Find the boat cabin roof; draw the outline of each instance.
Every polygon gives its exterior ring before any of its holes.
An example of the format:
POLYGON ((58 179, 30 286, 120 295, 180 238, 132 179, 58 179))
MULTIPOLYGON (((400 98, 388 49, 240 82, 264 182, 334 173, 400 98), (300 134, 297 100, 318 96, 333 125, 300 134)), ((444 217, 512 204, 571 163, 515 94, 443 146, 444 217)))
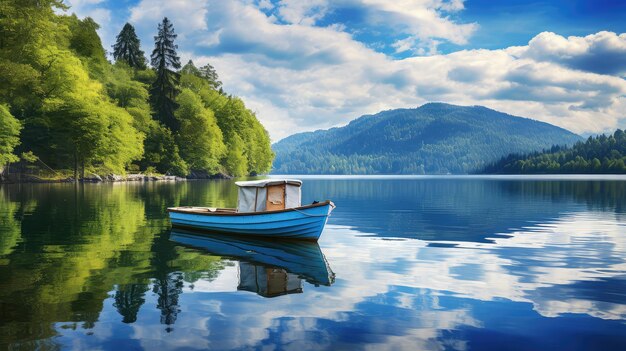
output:
POLYGON ((254 187, 261 188, 273 185, 286 184, 295 186, 299 187, 302 185, 302 181, 294 179, 262 179, 264 180, 246 181, 239 181, 234 184, 240 187, 254 187))

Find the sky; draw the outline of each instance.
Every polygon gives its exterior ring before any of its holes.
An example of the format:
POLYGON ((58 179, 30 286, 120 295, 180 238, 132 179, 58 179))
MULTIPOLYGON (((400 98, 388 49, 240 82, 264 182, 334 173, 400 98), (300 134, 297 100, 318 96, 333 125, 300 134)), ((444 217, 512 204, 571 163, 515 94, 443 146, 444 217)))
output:
POLYGON ((511 114, 543 121, 586 135, 626 128, 626 12, 626 0, 504 1, 478 0, 337 0, 65 0, 70 12, 82 17, 90 16, 101 25, 99 33, 108 51, 126 21, 134 25, 147 55, 153 50, 157 25, 165 16, 171 20, 178 35, 176 42, 183 64, 191 58, 198 67, 209 62, 215 67, 227 92, 241 97, 264 125, 274 142, 295 133, 344 125, 359 116, 397 108, 413 108, 428 102, 443 102, 460 105, 480 105, 511 114))

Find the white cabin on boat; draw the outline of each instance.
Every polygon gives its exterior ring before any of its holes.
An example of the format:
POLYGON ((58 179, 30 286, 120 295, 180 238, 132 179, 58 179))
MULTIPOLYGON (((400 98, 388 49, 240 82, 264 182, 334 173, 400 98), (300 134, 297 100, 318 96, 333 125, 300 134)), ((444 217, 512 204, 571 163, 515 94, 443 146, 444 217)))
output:
POLYGON ((237 212, 258 212, 279 210, 298 207, 301 207, 301 189, 302 181, 293 179, 265 179, 254 181, 241 181, 235 183, 239 187, 238 194, 238 199, 237 212))

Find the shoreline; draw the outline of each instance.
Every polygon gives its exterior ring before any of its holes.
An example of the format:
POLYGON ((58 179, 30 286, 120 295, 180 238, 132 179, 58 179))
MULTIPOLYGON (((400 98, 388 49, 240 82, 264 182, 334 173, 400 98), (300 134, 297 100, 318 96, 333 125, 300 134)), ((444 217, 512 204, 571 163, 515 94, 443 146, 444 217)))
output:
POLYGON ((77 179, 71 177, 55 179, 42 178, 32 175, 24 174, 14 175, 16 174, 0 179, 0 184, 26 184, 31 183, 35 184, 40 183, 105 183, 128 182, 174 182, 200 180, 213 180, 232 179, 232 177, 222 174, 213 175, 200 177, 196 176, 191 176, 183 177, 167 175, 155 175, 137 174, 121 175, 111 174, 103 176, 92 174, 88 177, 77 179))
MULTIPOLYGON (((548 181, 561 180, 579 181, 584 180, 607 180, 626 181, 626 174, 443 174, 421 175, 363 175, 293 174, 289 175, 281 174, 264 175, 269 178, 327 179, 390 179, 421 180, 434 179, 449 180, 454 179, 465 180, 522 180, 533 181, 544 180, 548 181)), ((164 175, 156 175, 134 174, 122 176, 110 174, 106 176, 98 176, 94 175, 76 180, 71 177, 58 179, 47 179, 29 175, 23 175, 19 177, 12 176, 8 179, 0 179, 0 185, 5 184, 84 183, 90 183, 94 184, 101 183, 144 182, 173 182, 207 180, 224 180, 233 179, 233 177, 222 174, 207 176, 190 176, 184 177, 164 175)))

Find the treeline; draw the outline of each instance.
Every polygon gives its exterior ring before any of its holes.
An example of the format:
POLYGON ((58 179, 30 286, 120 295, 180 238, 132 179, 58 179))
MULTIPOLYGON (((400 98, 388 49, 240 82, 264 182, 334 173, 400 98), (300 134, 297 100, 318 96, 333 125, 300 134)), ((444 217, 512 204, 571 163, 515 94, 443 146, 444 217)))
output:
POLYGON ((594 137, 589 137, 585 142, 578 142, 571 147, 554 146, 550 149, 529 154, 511 154, 484 168, 480 173, 509 174, 591 174, 595 173, 610 174, 626 174, 626 133, 618 128, 613 135, 602 135, 594 137))
POLYGON ((241 99, 224 93, 216 71, 210 64, 198 68, 190 61, 182 67, 177 53, 176 36, 172 23, 166 18, 159 24, 149 66, 132 25, 126 24, 121 31, 113 48, 114 62, 109 62, 97 32, 99 25, 90 18, 80 20, 74 15, 58 15, 59 10, 68 9, 61 0, 23 1, 5 0, 0 5, 0 168, 10 162, 37 162, 56 170, 73 170, 76 177, 91 173, 101 174, 143 171, 182 175, 197 173, 208 175, 221 173, 236 176, 269 172, 273 157, 267 132, 241 99))

